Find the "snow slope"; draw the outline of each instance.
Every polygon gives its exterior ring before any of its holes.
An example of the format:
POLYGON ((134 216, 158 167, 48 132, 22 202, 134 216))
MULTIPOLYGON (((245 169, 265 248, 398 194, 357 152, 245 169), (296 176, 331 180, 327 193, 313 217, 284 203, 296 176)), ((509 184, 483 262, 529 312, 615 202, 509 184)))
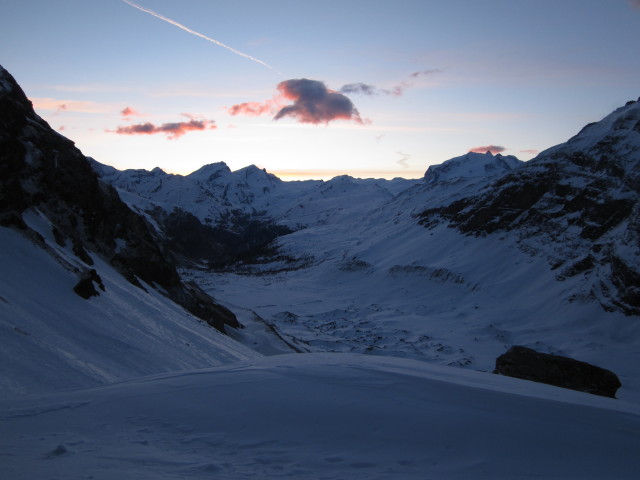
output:
POLYGON ((523 478, 592 479, 635 479, 640 465, 640 409, 621 402, 495 375, 434 366, 417 361, 341 354, 291 355, 271 357, 236 365, 145 378, 96 388, 23 398, 19 404, 0 402, 3 434, 0 441, 3 475, 9 479, 57 478, 216 479, 268 478, 377 480, 388 479, 519 479, 523 478))
MULTIPOLYGON (((94 255, 95 267, 100 273, 105 289, 99 296, 85 299, 73 292, 78 277, 46 251, 21 234, 8 228, 0 227, 0 350, 0 397, 21 393, 52 391, 96 385, 156 373, 206 367, 255 358, 258 354, 221 334, 151 288, 146 292, 130 283, 98 256, 94 255)), ((57 246, 51 237, 51 228, 42 217, 33 214, 28 217, 30 225, 42 233, 61 260, 71 265, 81 263, 70 250, 57 246)))

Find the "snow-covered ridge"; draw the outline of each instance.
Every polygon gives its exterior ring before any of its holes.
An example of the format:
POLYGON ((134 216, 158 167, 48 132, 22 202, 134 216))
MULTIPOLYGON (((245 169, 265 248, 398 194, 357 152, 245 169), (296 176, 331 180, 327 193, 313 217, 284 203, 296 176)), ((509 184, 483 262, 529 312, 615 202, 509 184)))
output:
POLYGON ((599 121, 587 125, 577 134, 565 143, 550 148, 540 153, 537 158, 542 159, 554 157, 580 151, 598 156, 606 153, 609 157, 613 157, 623 167, 627 173, 640 174, 640 97, 637 101, 630 101, 624 106, 619 108, 599 121))

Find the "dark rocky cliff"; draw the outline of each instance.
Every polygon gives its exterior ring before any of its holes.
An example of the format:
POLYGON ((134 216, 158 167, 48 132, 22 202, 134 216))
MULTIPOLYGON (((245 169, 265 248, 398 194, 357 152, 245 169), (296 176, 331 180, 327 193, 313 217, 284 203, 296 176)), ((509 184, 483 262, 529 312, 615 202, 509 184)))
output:
POLYGON ((194 285, 187 285, 182 282, 168 254, 159 247, 147 222, 123 203, 114 188, 100 181, 84 155, 75 147, 74 143, 56 132, 34 112, 31 103, 14 79, 7 71, 0 67, 0 225, 20 229, 33 240, 42 242, 23 220, 23 212, 35 208, 51 222, 57 243, 71 242, 75 254, 87 267, 86 271, 78 272, 80 280, 85 279, 93 263, 91 253, 101 256, 125 276, 134 285, 143 289, 142 282, 153 287, 220 331, 224 331, 224 325, 235 327, 239 325, 233 313, 216 303, 194 285))

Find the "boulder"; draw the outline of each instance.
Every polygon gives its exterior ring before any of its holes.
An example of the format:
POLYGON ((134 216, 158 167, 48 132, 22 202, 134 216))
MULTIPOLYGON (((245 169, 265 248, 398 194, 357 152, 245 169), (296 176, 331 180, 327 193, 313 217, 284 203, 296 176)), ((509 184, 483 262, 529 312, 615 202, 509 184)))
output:
POLYGON ((580 391, 602 396, 614 398, 617 390, 621 385, 619 379, 613 372, 587 363, 563 356, 541 353, 529 348, 521 346, 513 346, 505 353, 497 358, 494 373, 580 391))

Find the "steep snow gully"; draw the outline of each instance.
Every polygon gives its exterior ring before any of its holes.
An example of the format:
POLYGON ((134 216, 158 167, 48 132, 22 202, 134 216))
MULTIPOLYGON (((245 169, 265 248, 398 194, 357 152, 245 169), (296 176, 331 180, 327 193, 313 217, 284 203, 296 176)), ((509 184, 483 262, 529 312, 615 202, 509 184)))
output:
POLYGON ((168 175, 160 169, 120 171, 87 158, 37 116, 14 78, 0 66, 0 455, 1 478, 122 478, 468 479, 526 478, 635 479, 640 468, 640 361, 639 282, 640 102, 631 102, 526 164, 511 156, 469 153, 429 168, 422 180, 335 178, 329 181, 285 182, 253 165, 235 172, 219 161, 187 176, 168 175), (493 374, 495 359, 515 344, 575 358, 615 371, 623 384, 613 399, 493 374), (79 177, 83 188, 70 188, 79 177))

